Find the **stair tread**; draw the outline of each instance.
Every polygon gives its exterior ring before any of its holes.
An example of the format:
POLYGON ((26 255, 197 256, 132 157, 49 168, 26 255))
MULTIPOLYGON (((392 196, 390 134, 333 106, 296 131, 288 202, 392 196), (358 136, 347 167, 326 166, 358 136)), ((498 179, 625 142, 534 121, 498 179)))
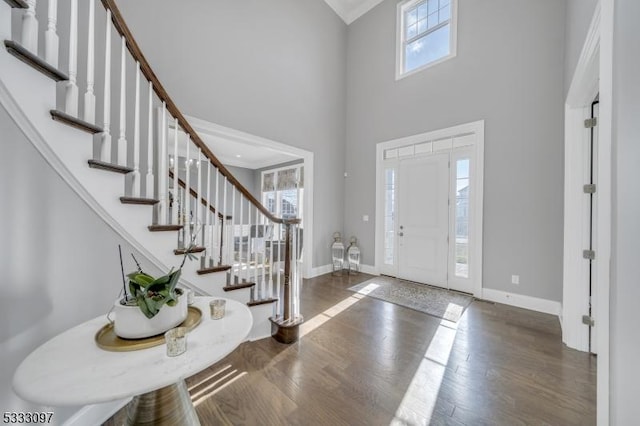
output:
MULTIPOLYGON (((194 247, 187 252, 192 253, 199 253, 204 251, 207 249, 204 247, 194 247)), ((175 249, 174 252, 175 255, 183 255, 188 251, 185 249, 175 249)))
POLYGON ((50 112, 53 119, 57 121, 75 128, 92 134, 101 133, 103 129, 93 124, 72 116, 61 111, 57 110, 51 110, 50 112))
POLYGON ((205 268, 204 268, 197 270, 197 275, 201 275, 218 272, 225 271, 229 270, 232 267, 229 265, 221 265, 217 266, 205 268))
POLYGON ((133 169, 128 167, 96 160, 88 160, 88 165, 92 168, 119 173, 125 174, 129 173, 133 171, 133 169))
POLYGON ((224 286, 223 289, 225 292, 247 288, 249 288, 255 286, 255 283, 251 282, 244 282, 246 283, 241 283, 237 284, 229 285, 224 286))
POLYGON ((183 225, 150 225, 149 227, 148 225, 148 230, 152 232, 175 231, 179 230, 183 228, 183 225))
POLYGON ((55 81, 64 81, 69 79, 69 77, 61 71, 51 65, 28 50, 20 44, 11 40, 5 40, 5 46, 9 53, 55 81))
POLYGON ((120 197, 120 201, 124 204, 146 205, 154 205, 156 204, 160 201, 156 199, 143 198, 137 197, 120 197))
POLYGON ((5 2, 14 8, 19 8, 26 9, 28 8, 28 4, 23 0, 5 0, 5 2))
POLYGON ((247 305, 251 307, 251 306, 255 306, 277 302, 279 300, 276 298, 268 298, 266 299, 258 300, 254 300, 247 302, 247 305))

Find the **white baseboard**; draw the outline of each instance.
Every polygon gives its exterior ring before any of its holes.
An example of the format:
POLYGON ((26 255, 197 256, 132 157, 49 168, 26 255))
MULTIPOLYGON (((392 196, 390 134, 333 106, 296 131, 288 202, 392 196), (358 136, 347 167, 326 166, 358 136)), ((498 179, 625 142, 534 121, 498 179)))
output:
POLYGON ((513 293, 505 292, 498 290, 483 288, 482 293, 482 299, 495 302, 532 310, 558 316, 561 314, 561 304, 560 302, 539 298, 513 293))
POLYGON ((332 272, 332 265, 330 264, 311 268, 311 276, 308 278, 312 278, 332 272))
POLYGON ((118 411, 131 401, 132 397, 127 399, 119 400, 106 403, 89 405, 83 407, 64 423, 63 426, 76 426, 99 425, 103 424, 105 422, 118 411))
MULTIPOLYGON (((332 272, 332 264, 327 264, 329 265, 324 265, 319 267, 315 267, 311 269, 311 276, 308 278, 313 278, 322 275, 327 274, 332 272)), ((361 272, 372 275, 378 275, 378 274, 374 266, 361 264, 361 272)), ((345 271, 346 273, 346 268, 345 271)))
POLYGON ((372 275, 379 275, 375 267, 375 266, 368 265, 362 264, 361 267, 361 272, 372 275))

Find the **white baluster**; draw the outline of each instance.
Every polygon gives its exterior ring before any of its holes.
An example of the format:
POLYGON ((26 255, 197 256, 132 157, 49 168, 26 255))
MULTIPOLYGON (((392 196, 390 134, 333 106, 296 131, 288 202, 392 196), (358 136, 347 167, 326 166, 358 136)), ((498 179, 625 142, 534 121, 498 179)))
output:
MULTIPOLYGON (((227 177, 225 176, 224 178, 223 197, 222 220, 221 224, 225 225, 221 227, 221 231, 223 236, 227 227, 226 219, 227 213, 227 177)), ((220 263, 222 263, 228 259, 222 259, 222 253, 224 253, 224 246, 225 245, 221 246, 220 255, 221 256, 220 263)))
POLYGON ((235 246, 235 241, 234 237, 235 233, 235 216, 236 190, 234 186, 232 189, 231 220, 230 227, 231 231, 230 233, 231 237, 229 243, 225 250, 227 254, 228 261, 227 264, 232 265, 235 258, 234 254, 235 246))
POLYGON ((206 251, 208 259, 205 260, 208 267, 212 266, 213 252, 213 242, 211 236, 210 228, 211 220, 211 191, 211 162, 207 160, 207 175, 206 196, 207 204, 206 202, 205 217, 205 228, 207 237, 207 241, 205 243, 206 251))
POLYGON ((95 121, 95 116, 96 100, 94 92, 94 85, 95 79, 94 75, 95 59, 95 33, 95 5, 94 0, 89 0, 89 16, 87 54, 87 89, 84 98, 84 120, 93 124, 95 121))
MULTIPOLYGON (((198 225, 201 221, 201 212, 200 214, 201 207, 201 200, 203 195, 202 190, 201 158, 202 160, 201 150, 202 149, 198 148, 198 158, 196 166, 197 172, 197 191, 196 189, 197 194, 195 206, 194 211, 195 209, 194 216, 194 221, 196 224, 196 228, 198 225)), ((204 241, 202 241, 201 247, 204 245, 204 241)))
POLYGON ((221 235, 219 231, 220 229, 219 221, 220 207, 219 199, 220 187, 220 173, 218 168, 216 168, 215 198, 215 211, 216 213, 214 218, 215 230, 215 245, 216 249, 215 251, 216 265, 219 265, 221 261, 220 257, 220 242, 219 235, 221 235))
POLYGON ((77 73, 77 57, 78 33, 78 5, 77 0, 71 0, 70 7, 70 22, 69 45, 69 79, 66 85, 65 100, 65 112, 74 117, 78 117, 78 89, 76 81, 77 73))
POLYGON ((59 55, 59 38, 57 34, 57 0, 49 0, 48 9, 47 29, 45 32, 45 60, 51 65, 56 68, 58 67, 59 55))
MULTIPOLYGON (((155 194, 154 187, 153 162, 154 147, 153 140, 153 87, 151 82, 149 82, 148 91, 148 119, 147 142, 147 159, 146 190, 146 198, 153 199, 155 194)), ((166 138, 163 141, 161 137, 160 156, 158 168, 165 171, 165 177, 166 175, 166 163, 167 159, 166 144, 166 138)), ((164 216, 165 212, 163 204, 159 202, 159 217, 164 216)), ((164 201, 165 199, 164 194, 158 198, 164 201)), ((164 224, 165 223, 164 219, 161 219, 160 223, 164 224)))
POLYGON ((25 11, 22 17, 22 25, 21 44, 28 50, 37 55, 38 45, 38 22, 36 18, 36 4, 35 0, 26 0, 28 7, 25 11))
POLYGON ((133 197, 140 197, 141 188, 139 164, 140 160, 140 66, 139 62, 136 62, 135 79, 135 86, 134 119, 134 128, 133 151, 133 171, 131 175, 132 193, 133 197))
POLYGON ((120 92, 120 101, 119 122, 120 130, 118 142, 117 163, 122 166, 127 166, 127 152, 126 129, 126 41, 123 35, 121 38, 121 61, 120 92))
POLYGON ((178 122, 175 118, 174 137, 174 156, 173 185, 173 205, 171 223, 174 224, 181 224, 181 219, 179 216, 177 207, 179 204, 178 190, 179 186, 179 169, 178 136, 179 136, 178 129, 178 122))
MULTIPOLYGON (((254 278, 253 282, 256 283, 256 287, 258 288, 258 300, 262 300, 264 298, 263 295, 262 283, 258 281, 258 254, 256 249, 255 251, 255 243, 252 245, 254 249, 250 251, 252 251, 254 255, 254 261, 253 266, 254 264, 253 272, 254 278)), ((251 234, 251 228, 255 226, 255 233, 254 238, 257 238, 258 232, 258 209, 254 206, 255 213, 255 217, 254 221, 249 220, 252 225, 250 228, 250 236, 251 234)))
POLYGON ((111 100, 111 11, 107 9, 106 20, 105 57, 105 63, 104 98, 104 112, 103 110, 104 120, 100 158, 104 162, 111 163, 111 136, 110 132, 111 100))
POLYGON ((243 258, 244 254, 243 241, 244 219, 243 214, 243 195, 240 193, 239 224, 240 229, 239 236, 239 267, 238 276, 241 282, 244 278, 243 265, 243 258))
MULTIPOLYGON (((267 265, 265 261, 267 258, 267 242, 264 221, 264 216, 260 212, 260 228, 262 231, 262 255, 260 258, 260 265, 262 265, 262 285, 264 288, 264 293, 268 298, 270 293, 267 293, 267 276, 265 270, 267 265)), ((257 209, 256 207, 256 211, 260 211, 257 209)))
POLYGON ((269 291, 270 297, 279 297, 276 295, 274 295, 273 281, 274 267, 274 239, 275 233, 274 235, 275 228, 273 223, 269 219, 268 224, 270 228, 270 240, 269 247, 270 245, 269 256, 269 274, 268 278, 269 282, 269 291))
MULTIPOLYGON (((281 263, 282 259, 281 255, 284 245, 283 245, 281 224, 278 224, 277 229, 278 242, 277 257, 278 269, 276 279, 277 283, 276 291, 278 296, 277 296, 279 300, 278 305, 281 306, 281 301, 280 303, 281 295, 281 268, 281 263)), ((276 312, 280 312, 280 307, 279 310, 276 312)))
POLYGON ((186 177, 185 181, 184 202, 184 217, 183 222, 187 230, 186 234, 188 237, 188 244, 192 243, 191 242, 191 219, 190 212, 191 214, 190 201, 190 167, 191 163, 190 154, 190 137, 187 133, 186 146, 186 156, 185 163, 186 177))

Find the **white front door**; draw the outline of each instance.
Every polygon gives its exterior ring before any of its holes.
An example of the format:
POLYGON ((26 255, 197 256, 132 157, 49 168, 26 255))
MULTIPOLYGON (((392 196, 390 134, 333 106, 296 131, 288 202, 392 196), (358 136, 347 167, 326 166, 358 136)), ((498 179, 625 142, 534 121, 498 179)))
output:
POLYGON ((449 197, 449 152, 420 158, 411 158, 400 161, 398 171, 398 219, 397 223, 398 259, 398 277, 404 279, 448 288, 447 277, 448 251, 449 215, 448 201, 449 197))

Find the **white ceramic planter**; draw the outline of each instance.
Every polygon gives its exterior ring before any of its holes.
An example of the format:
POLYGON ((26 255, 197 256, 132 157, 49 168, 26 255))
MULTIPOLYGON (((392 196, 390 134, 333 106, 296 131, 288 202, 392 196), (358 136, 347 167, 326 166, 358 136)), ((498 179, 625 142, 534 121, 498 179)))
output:
POLYGON ((115 319, 114 322, 114 331, 117 336, 128 339, 138 339, 157 335, 177 326, 183 322, 187 316, 187 298, 184 294, 179 297, 175 306, 164 305, 156 315, 150 319, 143 314, 138 306, 127 306, 121 305, 119 301, 115 301, 114 308, 115 319))

